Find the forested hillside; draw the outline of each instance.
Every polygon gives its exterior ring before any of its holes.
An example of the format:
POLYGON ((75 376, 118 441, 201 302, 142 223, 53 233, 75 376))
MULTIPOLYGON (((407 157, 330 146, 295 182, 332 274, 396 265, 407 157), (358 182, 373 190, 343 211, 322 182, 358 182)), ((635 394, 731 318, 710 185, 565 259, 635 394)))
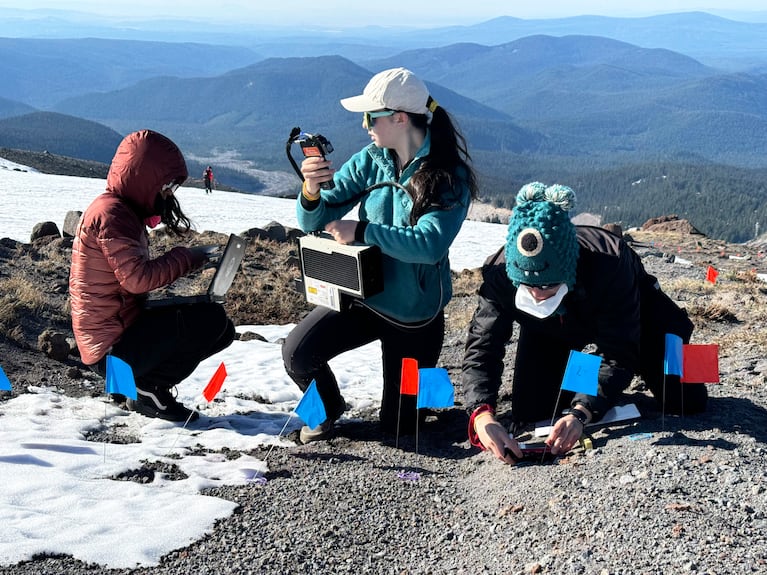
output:
POLYGON ((111 162, 114 152, 122 137, 118 132, 101 124, 62 114, 47 112, 35 112, 0 120, 0 147, 14 148, 38 151, 49 151, 60 155, 106 163, 111 162))
MULTIPOLYGON (((626 228, 641 225, 650 218, 672 214, 688 219, 700 231, 710 237, 738 243, 753 239, 759 222, 763 233, 767 220, 767 169, 751 170, 680 158, 676 160, 658 159, 606 168, 598 163, 569 158, 537 160, 528 157, 507 155, 505 162, 483 167, 482 174, 506 174, 505 178, 483 175, 483 199, 499 206, 513 208, 514 195, 522 184, 535 180, 570 185, 577 193, 577 212, 587 212, 601 216, 603 222, 619 222, 626 228)), ((483 166, 487 158, 481 155, 479 165, 483 166)))

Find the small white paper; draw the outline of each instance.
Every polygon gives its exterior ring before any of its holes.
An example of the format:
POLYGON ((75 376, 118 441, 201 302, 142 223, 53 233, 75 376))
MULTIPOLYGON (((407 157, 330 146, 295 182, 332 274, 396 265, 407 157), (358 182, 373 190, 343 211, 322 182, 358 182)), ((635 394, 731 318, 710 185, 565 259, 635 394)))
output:
POLYGON ((340 311, 340 302, 339 291, 337 287, 327 283, 317 280, 313 278, 305 277, 305 291, 307 302, 317 305, 327 307, 336 311, 340 311))
MULTIPOLYGON (((607 411, 602 419, 597 422, 587 424, 586 427, 601 426, 614 422, 631 419, 640 418, 641 415, 634 403, 620 406, 615 406, 607 411)), ((545 437, 549 435, 553 427, 548 420, 537 422, 534 434, 537 437, 545 437)))

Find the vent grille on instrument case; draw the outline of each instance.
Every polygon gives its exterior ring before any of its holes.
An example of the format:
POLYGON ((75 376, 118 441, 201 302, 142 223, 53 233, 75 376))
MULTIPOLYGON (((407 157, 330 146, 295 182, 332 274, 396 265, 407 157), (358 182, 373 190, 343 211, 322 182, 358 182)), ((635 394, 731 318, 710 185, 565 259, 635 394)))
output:
POLYGON ((325 237, 308 235, 298 239, 302 270, 307 287, 318 282, 328 285, 344 293, 363 298, 376 294, 383 290, 382 264, 380 248, 376 246, 339 244, 335 240, 325 237))

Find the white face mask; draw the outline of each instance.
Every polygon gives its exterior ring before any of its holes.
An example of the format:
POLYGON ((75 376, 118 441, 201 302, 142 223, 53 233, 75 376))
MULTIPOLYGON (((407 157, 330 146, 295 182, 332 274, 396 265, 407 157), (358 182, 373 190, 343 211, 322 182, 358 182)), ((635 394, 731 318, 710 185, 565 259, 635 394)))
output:
POLYGON ((515 302, 516 307, 521 311, 540 319, 546 318, 550 316, 557 310, 568 291, 567 285, 562 283, 554 295, 544 300, 539 301, 534 298, 530 292, 528 287, 523 285, 519 286, 516 293, 515 302))

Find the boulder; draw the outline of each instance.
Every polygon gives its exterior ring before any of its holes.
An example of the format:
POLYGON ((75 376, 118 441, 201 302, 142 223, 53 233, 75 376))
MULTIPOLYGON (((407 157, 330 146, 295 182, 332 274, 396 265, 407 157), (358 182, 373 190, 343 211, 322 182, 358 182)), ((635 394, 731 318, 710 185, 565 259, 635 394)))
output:
POLYGON ((693 226, 685 219, 679 219, 677 215, 669 215, 648 219, 641 227, 642 231, 663 232, 671 232, 683 234, 687 234, 704 235, 693 226))
POLYGON ((248 239, 257 239, 273 241, 283 243, 287 241, 291 241, 298 237, 305 235, 301 230, 297 230, 293 228, 286 227, 279 223, 275 222, 271 222, 263 228, 251 228, 241 233, 242 236, 248 239))
POLYGON ((32 242, 40 238, 52 236, 61 237, 61 234, 56 223, 49 221, 37 223, 33 228, 30 240, 32 242))
POLYGON ((82 211, 68 211, 65 217, 63 228, 62 232, 64 237, 75 237, 76 233, 77 226, 82 215, 82 211))

